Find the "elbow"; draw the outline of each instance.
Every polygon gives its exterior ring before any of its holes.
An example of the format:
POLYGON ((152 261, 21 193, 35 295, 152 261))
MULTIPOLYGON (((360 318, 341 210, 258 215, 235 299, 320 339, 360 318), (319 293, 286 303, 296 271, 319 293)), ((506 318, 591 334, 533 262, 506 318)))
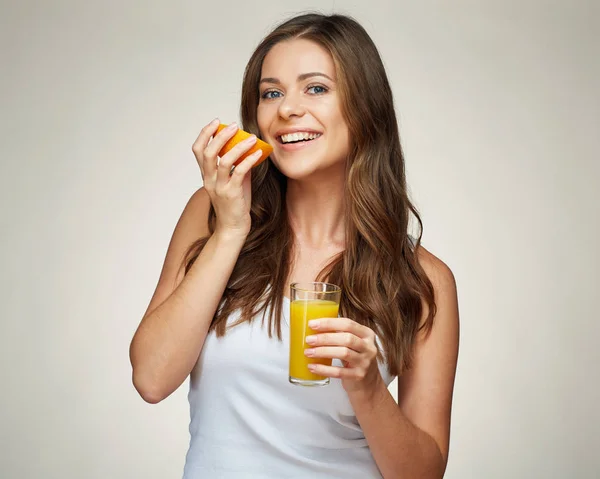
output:
POLYGON ((160 402, 169 395, 165 394, 155 374, 146 366, 143 356, 135 349, 135 336, 130 345, 129 357, 132 368, 132 382, 135 389, 144 401, 150 404, 156 404, 160 402))
POLYGON ((138 393, 144 401, 150 404, 157 404, 167 397, 156 382, 148 379, 141 374, 134 368, 132 378, 133 385, 138 393))
POLYGON ((424 450, 423 463, 425 465, 425 470, 421 471, 420 477, 427 477, 433 479, 441 479, 444 477, 447 465, 448 458, 447 449, 446 450, 446 455, 436 440, 426 432, 424 438, 426 438, 428 445, 424 450))
POLYGON ((157 394, 152 391, 138 390, 138 392, 144 401, 149 404, 157 404, 162 401, 165 397, 159 394, 157 394))
POLYGON ((448 460, 447 455, 444 455, 438 445, 436 444, 436 472, 432 475, 437 479, 443 479, 447 466, 447 462, 448 460))

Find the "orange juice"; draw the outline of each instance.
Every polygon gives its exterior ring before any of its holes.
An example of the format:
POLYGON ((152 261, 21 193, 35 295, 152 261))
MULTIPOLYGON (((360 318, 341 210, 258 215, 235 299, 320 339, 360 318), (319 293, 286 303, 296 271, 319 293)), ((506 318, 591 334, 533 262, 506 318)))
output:
POLYGON ((310 358, 304 355, 304 349, 312 347, 305 342, 306 335, 316 334, 319 332, 308 327, 308 320, 330 317, 338 317, 339 304, 333 300, 313 299, 308 299, 304 300, 293 300, 290 304, 290 351, 289 374, 291 378, 310 381, 319 381, 327 378, 313 373, 308 368, 308 364, 313 363, 328 365, 332 365, 332 359, 328 358, 310 358))

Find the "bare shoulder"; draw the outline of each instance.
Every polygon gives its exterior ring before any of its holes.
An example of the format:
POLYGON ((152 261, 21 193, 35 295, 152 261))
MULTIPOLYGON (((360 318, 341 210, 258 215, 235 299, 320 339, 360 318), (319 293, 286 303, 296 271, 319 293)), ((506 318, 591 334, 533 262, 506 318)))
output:
POLYGON ((208 194, 205 188, 201 187, 192 194, 182 214, 182 217, 187 214, 194 218, 194 224, 199 233, 204 234, 204 233, 208 234, 208 214, 211 202, 208 194))
POLYGON ((211 201, 204 187, 201 187, 192 194, 185 207, 177 223, 171 239, 167 253, 167 260, 176 258, 174 257, 179 255, 179 259, 183 259, 184 252, 197 240, 201 238, 209 235, 208 218, 211 201))
MULTIPOLYGON (((417 249, 417 257, 420 264, 433 286, 436 311, 434 318, 434 329, 440 321, 455 323, 451 328, 458 328, 458 308, 457 287, 455 277, 452 271, 448 265, 438 257, 422 246, 417 249)), ((429 306, 423 301, 423 311, 422 322, 425 322, 429 313, 429 306)))
POLYGON ((169 243, 157 286, 146 311, 145 316, 164 301, 173 291, 183 279, 185 269, 184 260, 190 247, 199 239, 209 235, 208 218, 211 203, 210 198, 203 186, 192 194, 179 218, 169 243))
POLYGON ((420 246, 417 251, 417 257, 421 266, 427 275, 430 281, 432 282, 436 295, 444 293, 449 294, 455 294, 456 290, 456 283, 454 275, 450 267, 439 258, 422 246, 420 246))
MULTIPOLYGON (((414 345, 412 367, 398 378, 398 404, 409 419, 418 427, 429 434, 435 440, 445 464, 448 456, 452 397, 457 364, 459 341, 459 316, 456 283, 453 272, 443 261, 423 247, 418 247, 417 256, 420 264, 433 285, 436 308, 432 327, 428 334, 420 335, 414 345)), ((422 320, 426 319, 429 311, 424 301, 424 308, 422 320)))

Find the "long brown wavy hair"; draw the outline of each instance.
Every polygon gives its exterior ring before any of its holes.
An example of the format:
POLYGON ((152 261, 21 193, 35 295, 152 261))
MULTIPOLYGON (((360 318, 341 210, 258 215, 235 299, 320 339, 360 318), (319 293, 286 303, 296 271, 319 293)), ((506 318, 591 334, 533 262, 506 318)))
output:
MULTIPOLYGON (((339 316, 348 317, 375 330, 381 341, 380 359, 385 358, 390 374, 397 375, 410 366, 414 341, 420 328, 431 330, 436 309, 432 285, 419 263, 416 252, 421 242, 423 226, 417 210, 408 198, 404 162, 391 90, 384 67, 376 47, 366 31, 349 16, 308 13, 286 20, 264 38, 251 56, 244 73, 241 103, 242 128, 260 137, 257 118, 261 72, 264 58, 274 45, 283 41, 299 38, 311 40, 325 48, 332 55, 337 74, 343 114, 347 123, 352 143, 348 160, 345 196, 345 249, 331 260, 314 280, 338 284, 343 290, 339 316), (411 212, 419 224, 419 234, 414 245, 407 234, 411 212), (422 325, 423 301, 428 305, 428 316, 422 325)), ((284 293, 290 288, 286 282, 294 249, 293 234, 287 217, 286 200, 287 179, 269 159, 252 170, 251 229, 236 263, 210 327, 219 336, 223 336, 228 328, 249 320, 269 309, 268 330, 270 338, 275 330, 281 340, 281 317, 284 293), (240 308, 240 320, 227 325, 228 316, 240 308)), ((198 240, 191 246, 185 259, 187 273, 207 242, 207 237, 198 240)), ((214 233, 216 222, 215 209, 211 206, 209 213, 209 232, 214 233)))

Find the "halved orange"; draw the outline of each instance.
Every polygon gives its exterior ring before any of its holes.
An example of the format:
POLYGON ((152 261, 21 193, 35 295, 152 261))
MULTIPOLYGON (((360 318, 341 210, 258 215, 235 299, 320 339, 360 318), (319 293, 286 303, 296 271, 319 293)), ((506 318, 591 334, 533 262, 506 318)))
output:
MULTIPOLYGON (((263 162, 273 151, 273 147, 259 138, 258 137, 256 143, 233 164, 237 165, 247 157, 260 149, 262 152, 261 156, 253 166, 254 167, 263 162)), ((241 129, 238 129, 234 136, 225 144, 218 154, 221 158, 237 144, 242 141, 251 136, 251 134, 241 129)), ((220 124, 215 135, 219 133, 222 129, 226 128, 226 124, 220 124)))

